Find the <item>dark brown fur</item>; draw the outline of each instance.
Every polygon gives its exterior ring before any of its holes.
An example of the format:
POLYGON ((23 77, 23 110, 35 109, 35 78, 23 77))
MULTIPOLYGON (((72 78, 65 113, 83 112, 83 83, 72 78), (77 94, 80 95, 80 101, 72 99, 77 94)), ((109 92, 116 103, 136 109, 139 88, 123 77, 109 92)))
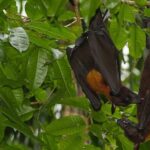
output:
POLYGON ((94 91, 92 89, 88 84, 86 80, 87 75, 89 71, 94 69, 98 71, 103 76, 104 80, 105 83, 109 86, 111 91, 110 94, 110 98, 112 95, 112 102, 116 105, 126 106, 127 105, 131 103, 139 103, 139 99, 138 99, 136 94, 131 91, 127 88, 121 85, 120 74, 120 69, 118 55, 118 51, 115 46, 108 34, 106 28, 104 24, 102 15, 99 9, 96 11, 96 15, 92 18, 90 22, 89 31, 85 33, 76 41, 75 46, 74 48, 69 48, 67 49, 67 53, 68 59, 73 70, 75 74, 75 76, 78 82, 81 86, 83 91, 90 101, 92 105, 95 110, 99 110, 101 105, 100 99, 101 99, 100 95, 94 91))

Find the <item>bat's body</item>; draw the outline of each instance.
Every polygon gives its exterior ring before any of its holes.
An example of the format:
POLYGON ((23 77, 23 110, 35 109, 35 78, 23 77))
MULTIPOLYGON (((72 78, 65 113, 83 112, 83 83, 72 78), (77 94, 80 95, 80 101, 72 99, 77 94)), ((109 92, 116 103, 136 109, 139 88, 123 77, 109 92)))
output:
POLYGON ((92 105, 95 110, 99 110, 101 105, 100 99, 100 95, 102 95, 107 96, 105 97, 109 99, 116 105, 120 105, 125 106, 131 103, 135 103, 139 102, 139 99, 138 99, 136 94, 135 94, 125 87, 121 85, 120 76, 120 69, 118 56, 118 52, 115 46, 109 36, 103 22, 103 18, 99 9, 96 13, 96 15, 92 18, 90 22, 89 31, 85 33, 76 41, 75 46, 74 48, 69 48, 67 49, 67 53, 68 59, 73 70, 75 74, 75 76, 78 82, 81 86, 84 92, 90 101, 92 105))

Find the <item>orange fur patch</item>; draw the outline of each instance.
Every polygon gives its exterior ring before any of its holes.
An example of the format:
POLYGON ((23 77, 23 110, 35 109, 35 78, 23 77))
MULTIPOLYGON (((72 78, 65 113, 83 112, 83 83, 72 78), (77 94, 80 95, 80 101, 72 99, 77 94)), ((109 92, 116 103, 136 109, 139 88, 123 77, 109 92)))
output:
POLYGON ((86 77, 86 80, 91 89, 98 94, 102 94, 106 96, 108 98, 110 98, 110 89, 108 85, 106 83, 101 73, 96 70, 97 69, 93 69, 90 71, 89 72, 86 77))

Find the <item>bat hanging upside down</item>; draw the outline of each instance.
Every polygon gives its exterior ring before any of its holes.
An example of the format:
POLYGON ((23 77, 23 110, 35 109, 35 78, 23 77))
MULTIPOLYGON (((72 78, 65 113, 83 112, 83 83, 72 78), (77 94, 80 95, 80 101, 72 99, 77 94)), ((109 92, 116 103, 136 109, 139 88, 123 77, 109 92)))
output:
POLYGON ((103 95, 112 102, 113 106, 116 105, 125 106, 131 103, 140 103, 140 100, 137 95, 127 88, 121 84, 120 75, 120 68, 118 56, 118 51, 115 46, 108 34, 106 29, 100 9, 99 8, 96 12, 95 16, 91 19, 88 31, 82 34, 80 38, 76 40, 75 47, 73 48, 67 48, 67 56, 70 64, 74 72, 75 76, 83 91, 87 97, 90 101, 94 109, 95 110, 99 110, 101 106, 101 96, 103 95))
POLYGON ((120 119, 119 118, 118 123, 124 131, 126 136, 135 144, 135 150, 139 150, 140 143, 144 142, 145 141, 150 140, 150 52, 149 55, 147 57, 145 62, 143 71, 141 77, 140 85, 139 94, 141 98, 141 104, 138 104, 137 111, 138 120, 138 124, 136 124, 130 121, 131 120, 124 119, 120 119))

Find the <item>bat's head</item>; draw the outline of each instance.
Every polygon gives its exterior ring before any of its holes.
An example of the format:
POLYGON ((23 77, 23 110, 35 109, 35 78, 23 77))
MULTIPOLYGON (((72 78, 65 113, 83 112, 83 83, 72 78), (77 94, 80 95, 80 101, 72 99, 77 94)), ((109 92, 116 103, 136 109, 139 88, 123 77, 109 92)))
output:
POLYGON ((144 141, 144 137, 140 131, 138 129, 136 124, 127 119, 118 119, 117 122, 119 126, 123 129, 125 134, 129 139, 135 143, 139 143, 143 141, 144 141))
POLYGON ((96 13, 91 19, 90 22, 89 29, 93 31, 98 31, 102 29, 100 28, 104 28, 104 26, 103 17, 101 12, 99 8, 98 10, 97 8, 96 13))
POLYGON ((126 106, 130 104, 136 104, 141 102, 139 95, 136 94, 129 89, 124 86, 122 86, 118 94, 114 96, 112 96, 112 101, 115 105, 122 106, 126 106))
POLYGON ((123 85, 120 91, 121 98, 122 98, 127 105, 133 103, 133 104, 137 104, 141 103, 141 101, 140 96, 136 94, 126 87, 124 86, 123 85))

